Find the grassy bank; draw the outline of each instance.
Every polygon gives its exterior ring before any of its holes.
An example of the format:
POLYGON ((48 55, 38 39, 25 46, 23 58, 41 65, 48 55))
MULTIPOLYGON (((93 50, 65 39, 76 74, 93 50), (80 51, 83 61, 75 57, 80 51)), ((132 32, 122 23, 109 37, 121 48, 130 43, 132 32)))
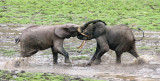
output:
POLYGON ((15 71, 17 70, 10 72, 11 71, 0 70, 0 81, 103 81, 105 80, 100 80, 87 78, 73 77, 69 76, 65 76, 59 75, 48 73, 34 73, 26 72, 26 73, 23 71, 15 71))
POLYGON ((160 0, 1 0, 0 3, 0 23, 5 23, 26 24, 38 24, 43 25, 41 24, 48 25, 57 24, 72 23, 81 24, 90 20, 99 19, 103 20, 104 21, 109 25, 122 24, 127 24, 131 27, 138 27, 142 28, 146 30, 160 30, 160 0))

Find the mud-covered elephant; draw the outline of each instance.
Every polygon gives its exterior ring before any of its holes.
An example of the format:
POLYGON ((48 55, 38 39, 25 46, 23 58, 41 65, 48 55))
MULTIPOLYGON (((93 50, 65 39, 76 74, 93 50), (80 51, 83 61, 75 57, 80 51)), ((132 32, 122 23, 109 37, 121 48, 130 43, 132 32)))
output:
POLYGON ((60 25, 44 26, 31 26, 24 30, 20 36, 18 37, 20 38, 15 39, 15 40, 17 44, 20 42, 21 54, 22 57, 29 57, 34 54, 38 52, 40 50, 44 50, 48 48, 51 48, 53 56, 53 63, 57 65, 58 53, 62 54, 65 58, 65 63, 70 63, 69 56, 68 54, 63 47, 63 42, 65 38, 68 38, 77 36, 78 32, 77 31, 78 25, 74 24, 63 24, 65 25, 60 25))
MULTIPOLYGON (((110 50, 108 49, 114 50, 116 53, 116 63, 121 63, 121 56, 123 52, 127 52, 131 53, 135 58, 139 57, 139 56, 136 51, 135 40, 136 42, 136 40, 132 31, 127 25, 120 25, 108 26, 107 27, 105 22, 100 20, 93 20, 88 22, 81 27, 79 27, 79 31, 81 34, 77 35, 78 39, 85 40, 96 39, 97 43, 97 45, 96 50, 89 63, 87 64, 90 65, 95 61, 96 64, 99 64, 101 61, 101 56, 108 51, 110 50)), ((143 36, 140 40, 144 37, 144 33, 143 32, 143 36)))

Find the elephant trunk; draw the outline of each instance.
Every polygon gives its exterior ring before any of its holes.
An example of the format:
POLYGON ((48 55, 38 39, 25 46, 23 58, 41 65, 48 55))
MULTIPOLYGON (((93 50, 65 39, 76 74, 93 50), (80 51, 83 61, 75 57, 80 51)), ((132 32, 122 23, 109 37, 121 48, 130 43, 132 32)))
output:
POLYGON ((105 24, 106 26, 106 23, 104 21, 100 20, 94 20, 90 21, 86 23, 82 26, 81 25, 81 30, 83 30, 87 28, 89 24, 93 23, 94 24, 97 22, 101 22, 105 24))

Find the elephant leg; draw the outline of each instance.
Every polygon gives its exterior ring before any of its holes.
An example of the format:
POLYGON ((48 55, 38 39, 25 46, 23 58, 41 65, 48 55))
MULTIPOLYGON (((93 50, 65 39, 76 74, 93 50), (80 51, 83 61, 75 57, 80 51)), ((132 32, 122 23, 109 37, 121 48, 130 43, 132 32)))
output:
POLYGON ((24 57, 29 57, 33 55, 39 51, 35 49, 33 50, 32 48, 31 50, 23 51, 21 51, 21 56, 24 57))
POLYGON ((116 51, 116 63, 119 64, 121 63, 121 58, 122 52, 116 51))
POLYGON ((136 58, 140 57, 139 56, 136 50, 136 48, 135 43, 134 43, 131 48, 129 52, 130 53, 136 58))
POLYGON ((54 48, 52 46, 51 48, 53 56, 53 64, 57 64, 58 57, 58 53, 54 51, 54 48))
POLYGON ((135 47, 128 52, 131 53, 137 60, 138 64, 143 64, 147 62, 142 58, 139 58, 139 55, 138 55, 136 50, 135 47))
POLYGON ((21 55, 19 56, 24 57, 27 55, 27 51, 28 51, 26 48, 26 47, 23 42, 20 42, 21 54, 21 55))
POLYGON ((38 50, 36 49, 30 49, 32 48, 25 46, 22 42, 21 44, 21 57, 29 57, 38 52, 38 50))
POLYGON ((96 50, 90 61, 87 65, 91 65, 94 60, 95 60, 97 55, 100 50, 100 47, 98 43, 97 44, 96 50))
POLYGON ((96 57, 95 62, 95 64, 100 64, 101 62, 101 58, 105 53, 106 52, 108 51, 100 50, 96 57))
POLYGON ((100 37, 96 38, 96 40, 100 47, 100 51, 98 53, 96 57, 95 64, 100 64, 102 55, 106 52, 109 51, 109 46, 107 42, 106 38, 103 34, 103 36, 98 36, 100 37))
POLYGON ((132 49, 128 52, 130 53, 136 58, 138 58, 140 56, 136 53, 138 52, 134 49, 132 49))
POLYGON ((59 41, 54 42, 54 50, 59 53, 63 55, 65 58, 65 63, 71 63, 69 59, 69 56, 65 49, 63 47, 63 41, 61 40, 57 40, 59 41))
POLYGON ((69 59, 69 55, 68 54, 63 47, 59 50, 59 54, 60 52, 65 58, 65 63, 71 63, 69 59))
POLYGON ((29 54, 33 54, 32 55, 38 52, 39 51, 35 49, 31 51, 30 50, 29 54))
POLYGON ((19 56, 23 57, 27 57, 27 52, 26 51, 22 51, 21 49, 21 55, 19 56))
POLYGON ((121 63, 121 57, 122 53, 128 50, 129 50, 128 47, 128 43, 121 43, 120 46, 119 44, 115 50, 116 54, 116 63, 121 63))

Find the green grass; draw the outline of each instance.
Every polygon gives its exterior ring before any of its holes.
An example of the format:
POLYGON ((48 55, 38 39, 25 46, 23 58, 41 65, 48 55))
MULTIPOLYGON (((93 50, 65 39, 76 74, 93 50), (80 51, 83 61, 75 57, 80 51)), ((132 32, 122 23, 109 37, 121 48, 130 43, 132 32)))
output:
POLYGON ((29 73, 31 72, 23 73, 16 73, 3 70, 0 70, 0 81, 105 81, 103 80, 99 80, 87 78, 81 78, 77 77, 65 76, 53 74, 47 73, 29 73))
POLYGON ((73 56, 75 57, 71 57, 71 59, 78 60, 83 60, 81 59, 89 60, 89 57, 87 56, 73 56))
POLYGON ((5 23, 26 24, 31 24, 48 25, 59 24, 70 23, 81 24, 88 21, 96 19, 100 19, 104 21, 109 25, 122 24, 126 24, 130 26, 131 27, 133 27, 138 28, 136 27, 142 28, 146 30, 160 30, 160 4, 160 0, 1 0, 0 3, 0 23, 5 23))
POLYGON ((160 49, 157 49, 156 52, 160 52, 160 49))
POLYGON ((152 48, 150 47, 146 46, 142 46, 137 49, 139 49, 144 50, 148 50, 152 48))
POLYGON ((19 51, 14 49, 0 49, 0 54, 2 54, 2 56, 12 57, 13 55, 18 54, 19 54, 19 51))

